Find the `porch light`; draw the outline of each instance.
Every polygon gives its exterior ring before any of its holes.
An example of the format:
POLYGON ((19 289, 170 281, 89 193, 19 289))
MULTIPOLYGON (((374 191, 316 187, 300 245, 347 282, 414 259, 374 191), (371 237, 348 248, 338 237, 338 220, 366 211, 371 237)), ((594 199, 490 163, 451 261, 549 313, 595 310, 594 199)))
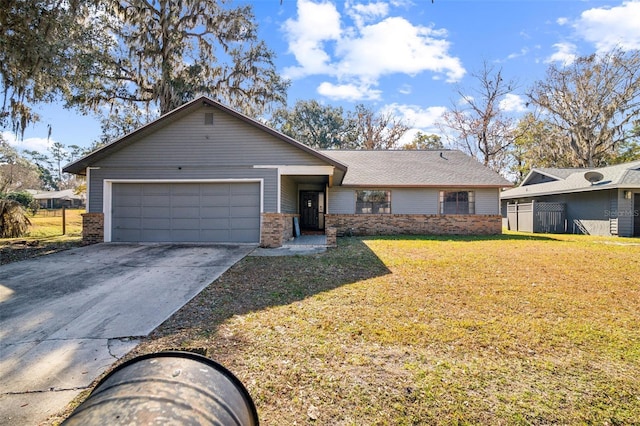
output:
POLYGON ((628 190, 626 190, 622 193, 624 194, 624 199, 631 199, 632 197, 632 192, 628 190))

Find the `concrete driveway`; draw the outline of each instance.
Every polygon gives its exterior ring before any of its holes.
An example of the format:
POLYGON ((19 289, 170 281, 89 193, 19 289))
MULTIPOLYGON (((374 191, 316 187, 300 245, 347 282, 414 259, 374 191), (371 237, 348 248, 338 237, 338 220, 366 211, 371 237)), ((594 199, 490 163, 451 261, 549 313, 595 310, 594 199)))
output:
POLYGON ((140 338, 147 335, 235 263, 251 252, 255 247, 250 245, 98 244, 21 262, 0 266, 0 424, 36 425, 61 409, 111 365, 135 347, 140 338))

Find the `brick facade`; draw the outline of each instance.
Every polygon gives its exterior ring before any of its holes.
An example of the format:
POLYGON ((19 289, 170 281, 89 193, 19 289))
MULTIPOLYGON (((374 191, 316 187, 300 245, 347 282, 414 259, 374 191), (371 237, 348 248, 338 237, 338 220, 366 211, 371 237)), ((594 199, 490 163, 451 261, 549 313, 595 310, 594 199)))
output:
POLYGON ((260 245, 261 247, 272 248, 280 247, 287 241, 293 238, 294 234, 293 223, 293 217, 300 217, 296 214, 270 213, 262 213, 261 218, 262 223, 261 232, 260 245))
POLYGON ((408 235, 491 235, 502 234, 502 217, 498 215, 412 215, 390 214, 368 214, 348 215, 341 214, 337 215, 325 215, 325 221, 326 227, 336 228, 338 235, 408 235))
POLYGON ((325 231, 326 243, 327 247, 337 247, 337 229, 332 227, 329 227, 325 229, 325 231))
POLYGON ((82 241, 86 244, 92 244, 99 243, 104 241, 104 213, 84 213, 82 216, 82 241))

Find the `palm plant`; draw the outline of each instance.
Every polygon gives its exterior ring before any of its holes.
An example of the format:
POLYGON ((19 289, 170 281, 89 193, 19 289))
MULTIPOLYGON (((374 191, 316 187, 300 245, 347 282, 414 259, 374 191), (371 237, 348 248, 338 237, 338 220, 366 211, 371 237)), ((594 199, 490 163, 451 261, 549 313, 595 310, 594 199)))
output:
POLYGON ((16 201, 5 199, 0 199, 0 238, 13 238, 23 236, 28 230, 31 223, 26 215, 26 211, 22 205, 16 201))

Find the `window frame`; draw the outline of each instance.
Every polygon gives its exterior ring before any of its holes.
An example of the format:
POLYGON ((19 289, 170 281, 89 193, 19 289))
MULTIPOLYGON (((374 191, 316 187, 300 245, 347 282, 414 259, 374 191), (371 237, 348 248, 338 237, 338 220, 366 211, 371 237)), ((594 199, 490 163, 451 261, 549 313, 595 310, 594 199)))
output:
POLYGON ((354 214, 360 215, 375 214, 392 214, 392 191, 385 189, 358 189, 354 191, 354 199, 355 203, 354 210, 354 214), (377 201, 370 201, 360 200, 359 193, 385 193, 385 201, 381 202, 377 201), (364 207, 361 203, 370 203, 369 209, 372 210, 369 212, 364 212, 364 207))
POLYGON ((476 215, 475 200, 475 191, 471 190, 439 190, 439 215, 476 215), (456 194, 455 207, 455 212, 451 212, 450 209, 445 208, 445 206, 450 206, 446 203, 450 203, 453 201, 446 201, 447 195, 456 194), (459 194, 461 194, 466 192, 466 202, 459 199, 459 194), (462 211, 462 205, 466 203, 466 211, 462 211))

